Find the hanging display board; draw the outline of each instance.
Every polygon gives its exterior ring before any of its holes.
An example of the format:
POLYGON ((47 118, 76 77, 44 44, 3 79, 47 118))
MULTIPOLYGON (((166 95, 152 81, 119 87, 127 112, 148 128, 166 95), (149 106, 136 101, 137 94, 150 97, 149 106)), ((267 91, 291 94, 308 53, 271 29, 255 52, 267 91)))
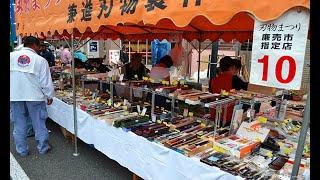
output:
POLYGON ((301 10, 299 11, 295 10, 291 10, 286 13, 276 20, 267 22, 261 22, 256 19, 255 21, 251 64, 250 83, 260 85, 284 89, 299 90, 301 85, 304 60, 307 39, 309 24, 309 11, 301 10))
POLYGON ((109 64, 119 64, 121 63, 120 58, 120 50, 109 50, 109 64))
POLYGON ((88 51, 87 53, 88 57, 93 58, 99 58, 99 43, 100 42, 91 40, 87 45, 88 51))

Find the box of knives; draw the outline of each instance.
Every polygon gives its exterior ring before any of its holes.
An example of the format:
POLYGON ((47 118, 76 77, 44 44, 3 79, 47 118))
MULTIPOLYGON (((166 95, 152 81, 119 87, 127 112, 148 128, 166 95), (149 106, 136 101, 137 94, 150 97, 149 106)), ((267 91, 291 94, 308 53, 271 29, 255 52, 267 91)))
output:
POLYGON ((201 123, 196 121, 191 123, 190 123, 183 126, 176 128, 178 127, 174 128, 179 131, 190 131, 190 129, 193 130, 195 128, 201 128, 199 127, 201 123))
POLYGON ((123 110, 120 112, 114 113, 102 115, 103 116, 98 116, 97 119, 102 120, 104 120, 107 124, 115 126, 114 125, 114 124, 116 121, 120 122, 120 121, 132 118, 134 118, 138 117, 138 113, 127 113, 123 110))
POLYGON ((208 140, 202 140, 199 142, 197 142, 193 144, 190 144, 186 147, 184 149, 187 153, 185 154, 189 157, 191 157, 199 153, 207 150, 213 147, 213 142, 208 140))
POLYGON ((174 124, 172 124, 170 125, 170 129, 177 129, 179 128, 193 123, 197 121, 193 118, 184 118, 186 119, 182 119, 178 121, 174 124))
POLYGON ((227 98, 227 96, 222 96, 219 94, 210 94, 206 95, 203 95, 199 97, 200 101, 200 102, 204 103, 208 103, 220 100, 227 98))
POLYGON ((178 146, 180 144, 184 143, 193 139, 197 137, 197 135, 195 134, 184 134, 184 135, 174 138, 164 142, 164 144, 163 142, 164 146, 169 147, 169 148, 174 146, 178 146))
POLYGON ((171 97, 180 95, 181 96, 193 93, 201 92, 201 91, 193 89, 179 89, 171 93, 169 93, 170 98, 171 97))
POLYGON ((180 100, 185 100, 189 98, 202 95, 206 94, 208 94, 201 91, 197 91, 199 90, 189 93, 185 94, 180 94, 176 97, 180 100))
POLYGON ((193 145, 202 141, 202 139, 196 136, 192 136, 191 138, 186 140, 187 141, 180 142, 177 144, 170 147, 172 149, 178 152, 187 156, 188 152, 185 148, 191 145, 193 145))
POLYGON ((144 129, 152 125, 157 124, 153 122, 149 122, 147 123, 131 127, 131 131, 136 134, 140 136, 142 136, 143 132, 144 129))
POLYGON ((118 127, 128 128, 129 127, 135 124, 140 124, 146 122, 147 122, 151 119, 148 117, 137 116, 139 115, 137 113, 135 116, 122 119, 118 119, 113 122, 113 126, 118 127))
POLYGON ((161 123, 150 123, 148 124, 132 128, 132 132, 140 136, 146 137, 146 138, 154 136, 163 134, 169 131, 169 127, 161 123))
POLYGON ((200 98, 200 96, 206 96, 211 94, 206 92, 203 92, 199 93, 201 92, 190 95, 186 97, 185 98, 185 103, 193 105, 196 105, 201 103, 200 98))
POLYGON ((150 137, 158 135, 161 135, 168 132, 169 131, 169 127, 161 123, 156 125, 155 125, 151 127, 149 127, 143 130, 143 132, 142 136, 147 138, 150 137))

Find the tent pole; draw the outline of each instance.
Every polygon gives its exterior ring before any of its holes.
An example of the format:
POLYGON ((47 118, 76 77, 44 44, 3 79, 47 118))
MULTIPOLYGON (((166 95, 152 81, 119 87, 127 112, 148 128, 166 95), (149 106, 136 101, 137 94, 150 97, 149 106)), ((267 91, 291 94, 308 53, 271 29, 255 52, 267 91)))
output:
POLYGON ((201 59, 201 42, 202 41, 198 40, 199 42, 198 57, 198 83, 200 83, 200 69, 201 61, 200 63, 201 59))
POLYGON ((298 144, 295 156, 294 163, 291 176, 291 180, 296 180, 297 178, 298 173, 300 164, 304 149, 305 142, 309 125, 310 121, 310 90, 309 90, 306 107, 305 108, 302 125, 299 138, 298 144))
POLYGON ((146 39, 146 49, 145 47, 146 51, 146 60, 145 65, 147 65, 148 59, 148 39, 146 39))
POLYGON ((75 153, 74 151, 73 156, 79 156, 77 144, 77 131, 78 129, 77 124, 77 120, 76 97, 75 77, 75 68, 74 51, 74 35, 72 31, 71 38, 71 49, 72 67, 72 79, 73 97, 73 110, 74 128, 74 137, 75 153))
POLYGON ((129 41, 129 62, 131 62, 131 41, 129 41))

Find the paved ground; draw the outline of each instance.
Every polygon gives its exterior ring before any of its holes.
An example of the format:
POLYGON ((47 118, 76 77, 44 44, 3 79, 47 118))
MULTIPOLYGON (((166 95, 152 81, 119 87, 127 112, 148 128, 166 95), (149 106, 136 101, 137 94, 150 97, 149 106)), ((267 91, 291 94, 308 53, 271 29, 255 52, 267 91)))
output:
POLYGON ((108 157, 79 140, 78 143, 78 148, 80 153, 79 157, 73 157, 74 148, 73 144, 63 136, 58 125, 50 119, 47 123, 47 127, 52 131, 50 134, 50 142, 53 147, 52 151, 46 155, 39 155, 36 149, 36 143, 33 137, 28 139, 30 154, 28 157, 22 158, 16 153, 12 135, 12 124, 10 127, 10 151, 27 175, 32 180, 66 180, 64 179, 73 180, 85 180, 89 179, 96 180, 127 180, 132 179, 132 173, 127 169, 119 165, 117 162, 110 159, 108 157))

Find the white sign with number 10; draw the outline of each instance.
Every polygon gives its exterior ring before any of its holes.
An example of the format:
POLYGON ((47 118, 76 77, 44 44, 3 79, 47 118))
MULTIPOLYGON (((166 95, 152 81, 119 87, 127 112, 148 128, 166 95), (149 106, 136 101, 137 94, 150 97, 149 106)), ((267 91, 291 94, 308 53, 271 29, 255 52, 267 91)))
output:
POLYGON ((309 11, 305 10, 298 11, 296 10, 291 10, 286 13, 276 20, 267 22, 261 22, 256 19, 255 21, 252 50, 251 69, 250 76, 250 83, 253 84, 279 88, 283 89, 298 90, 300 89, 303 71, 305 51, 309 26, 309 11))

